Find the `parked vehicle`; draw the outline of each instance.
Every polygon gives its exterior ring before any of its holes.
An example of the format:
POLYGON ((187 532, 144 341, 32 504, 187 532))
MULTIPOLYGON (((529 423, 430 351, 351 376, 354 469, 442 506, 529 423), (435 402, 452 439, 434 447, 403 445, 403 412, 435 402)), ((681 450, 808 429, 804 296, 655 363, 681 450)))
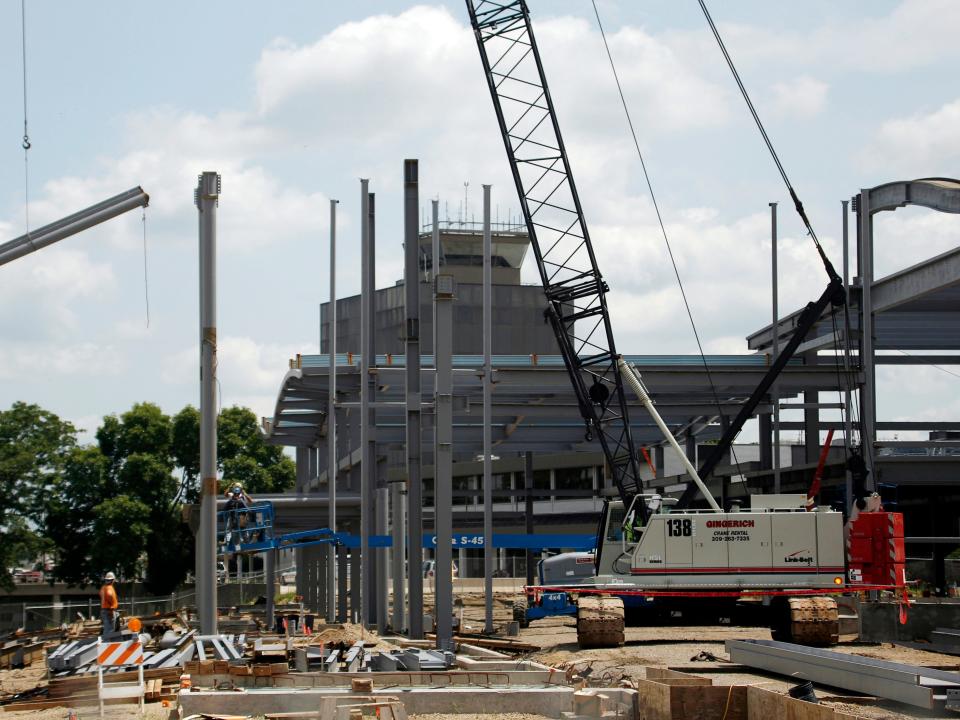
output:
POLYGON ((42 583, 44 579, 44 572, 37 570, 27 570, 19 569, 13 572, 13 579, 15 583, 22 584, 35 584, 42 583))

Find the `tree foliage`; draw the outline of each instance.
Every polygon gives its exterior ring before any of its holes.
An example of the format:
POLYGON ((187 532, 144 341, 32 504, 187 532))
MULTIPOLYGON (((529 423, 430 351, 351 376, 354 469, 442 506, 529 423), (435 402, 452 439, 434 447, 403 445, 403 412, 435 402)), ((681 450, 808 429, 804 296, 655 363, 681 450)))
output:
POLYGON ((69 454, 76 444, 76 429, 69 423, 35 405, 17 402, 8 410, 0 411, 0 586, 10 588, 13 584, 7 568, 25 558, 33 556, 46 547, 43 536, 47 520, 45 510, 46 500, 69 454))
MULTIPOLYGON (((174 590, 194 563, 194 538, 184 520, 184 504, 198 501, 199 471, 199 411, 188 405, 171 418, 153 403, 139 403, 123 414, 106 416, 96 433, 96 445, 78 447, 74 427, 36 406, 18 403, 0 415, 0 559, 7 568, 16 557, 34 555, 45 546, 56 554, 56 577, 71 584, 96 583, 108 570, 126 578, 143 578, 149 591, 161 594, 174 590)), ((240 482, 250 494, 284 491, 294 485, 295 465, 279 448, 265 444, 255 414, 247 408, 233 407, 223 410, 218 419, 218 463, 225 482, 240 482)), ((0 578, 10 582, 6 572, 0 578)))
MULTIPOLYGON (((294 462, 284 454, 281 447, 268 445, 260 432, 256 415, 248 408, 235 406, 222 410, 218 418, 217 439, 218 468, 222 474, 222 489, 235 482, 240 482, 249 494, 284 492, 295 484, 296 471, 294 462)), ((174 418, 175 438, 173 452, 178 465, 184 470, 184 475, 192 481, 191 486, 192 497, 196 497, 196 489, 199 476, 199 412, 189 405, 174 418)))

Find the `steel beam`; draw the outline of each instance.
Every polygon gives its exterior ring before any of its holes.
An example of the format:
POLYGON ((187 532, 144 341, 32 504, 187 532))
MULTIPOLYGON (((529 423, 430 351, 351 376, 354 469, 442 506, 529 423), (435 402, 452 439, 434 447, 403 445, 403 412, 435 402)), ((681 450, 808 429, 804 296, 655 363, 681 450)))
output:
POLYGON ((761 640, 728 640, 725 645, 732 662, 766 670, 793 678, 800 678, 824 685, 863 693, 929 709, 934 709, 934 687, 940 695, 949 686, 960 687, 960 674, 950 673, 918 666, 907 665, 854 655, 781 642, 761 640))
POLYGON ((41 249, 84 230, 97 225, 138 207, 147 207, 150 197, 138 186, 125 192, 61 219, 0 245, 0 266, 41 249))

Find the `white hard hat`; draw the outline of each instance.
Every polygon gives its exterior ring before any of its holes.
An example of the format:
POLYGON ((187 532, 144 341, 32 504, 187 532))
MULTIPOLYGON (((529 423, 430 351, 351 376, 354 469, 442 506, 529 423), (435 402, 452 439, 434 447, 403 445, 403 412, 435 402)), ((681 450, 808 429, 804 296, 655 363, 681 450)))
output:
POLYGON ((104 577, 104 580, 109 581, 115 581, 116 579, 116 575, 112 572, 107 572, 104 577))

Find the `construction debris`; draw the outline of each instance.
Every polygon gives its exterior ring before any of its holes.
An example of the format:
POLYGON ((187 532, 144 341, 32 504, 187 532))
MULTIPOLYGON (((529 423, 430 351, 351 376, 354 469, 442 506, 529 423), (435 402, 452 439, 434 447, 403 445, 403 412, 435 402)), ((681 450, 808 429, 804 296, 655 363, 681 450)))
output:
POLYGON ((0 647, 0 669, 10 669, 27 667, 37 660, 43 658, 45 643, 41 641, 27 640, 9 640, 0 647))

